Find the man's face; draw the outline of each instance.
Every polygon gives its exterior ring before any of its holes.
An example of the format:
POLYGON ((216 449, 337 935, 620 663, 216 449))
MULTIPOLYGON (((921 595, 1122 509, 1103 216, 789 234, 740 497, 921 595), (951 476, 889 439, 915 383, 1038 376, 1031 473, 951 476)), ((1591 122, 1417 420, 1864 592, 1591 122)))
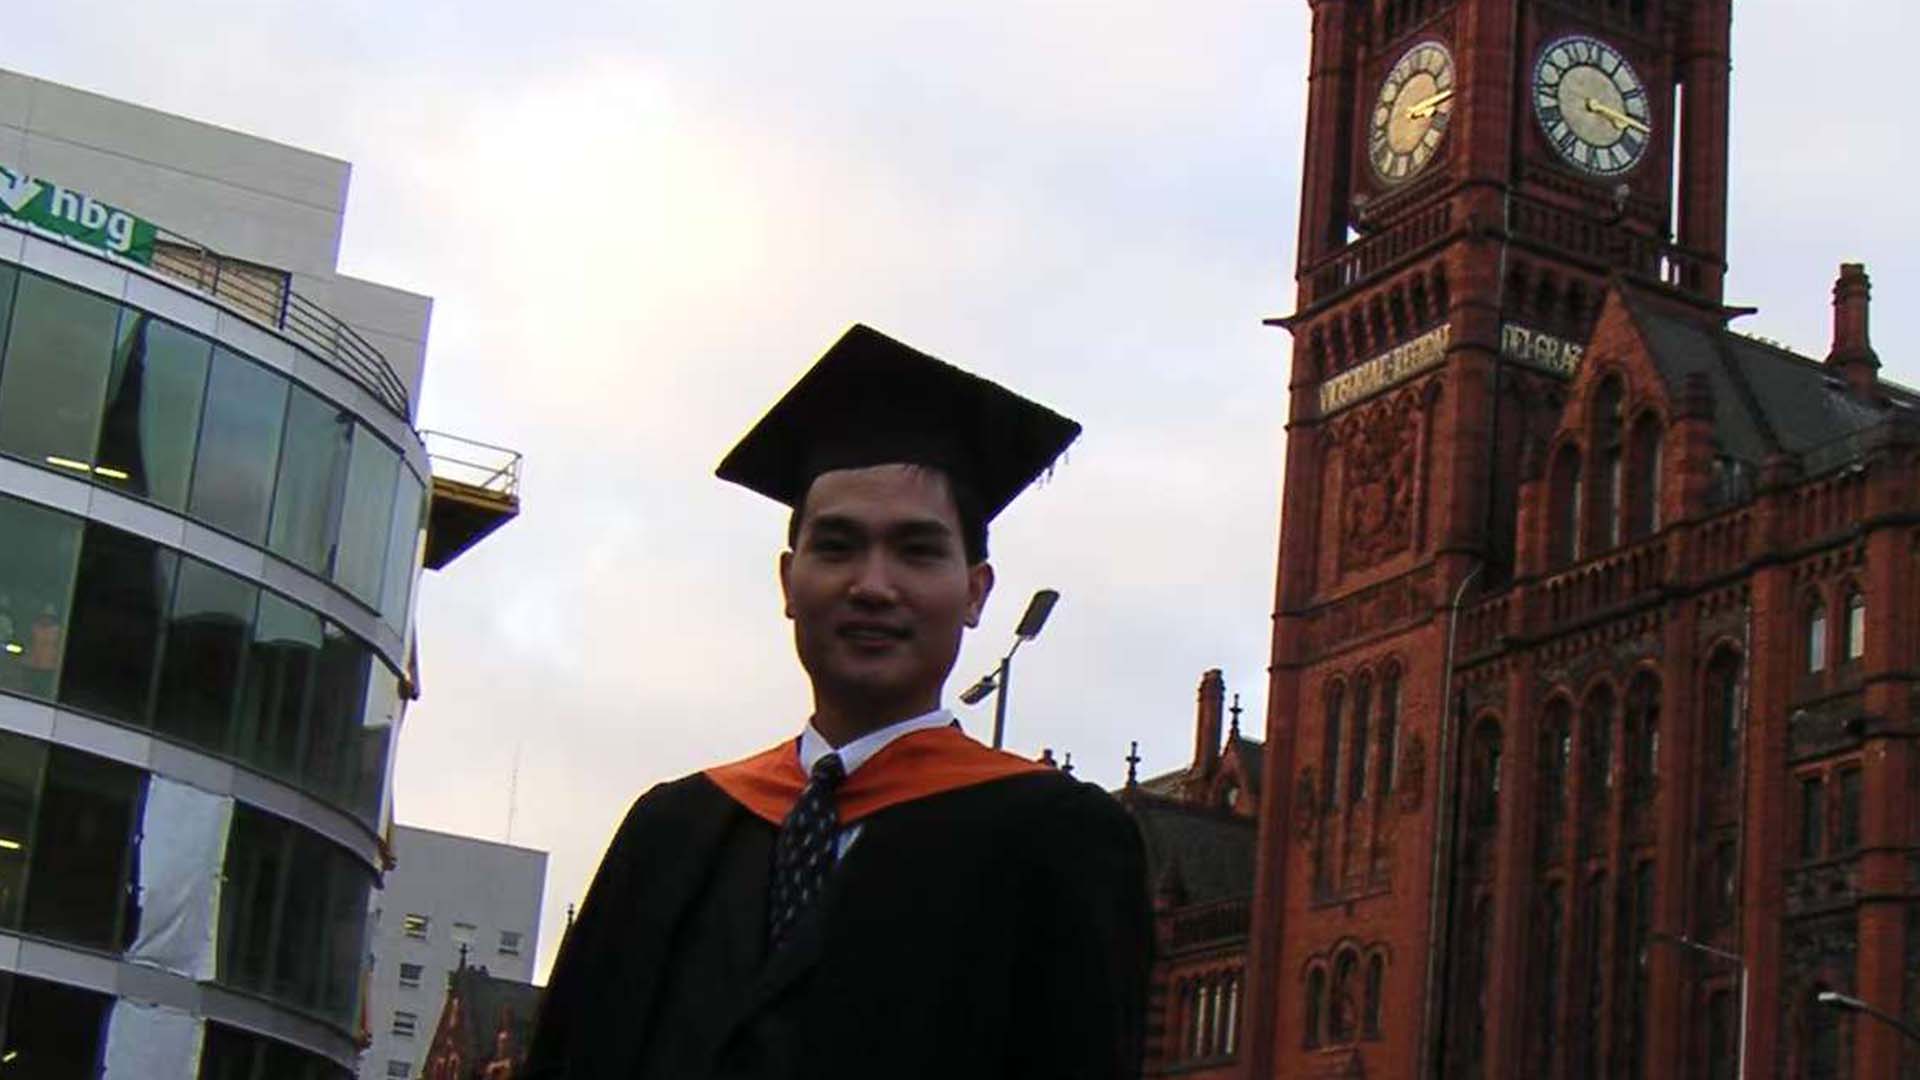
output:
POLYGON ((797 651, 819 699, 849 710, 886 712, 888 721, 935 709, 965 629, 976 625, 993 579, 989 565, 967 565, 957 512, 944 473, 900 464, 825 472, 814 481, 807 495, 793 550, 782 554, 779 566, 787 616, 794 622, 797 651))

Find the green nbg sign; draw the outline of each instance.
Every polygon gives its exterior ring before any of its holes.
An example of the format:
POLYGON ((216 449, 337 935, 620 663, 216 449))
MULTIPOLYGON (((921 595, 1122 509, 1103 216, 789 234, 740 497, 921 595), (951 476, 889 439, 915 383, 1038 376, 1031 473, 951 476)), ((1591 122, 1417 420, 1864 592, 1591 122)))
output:
POLYGON ((46 181, 34 179, 19 171, 0 165, 0 217, 10 218, 36 228, 147 265, 151 264, 157 228, 153 223, 97 200, 88 195, 46 181))

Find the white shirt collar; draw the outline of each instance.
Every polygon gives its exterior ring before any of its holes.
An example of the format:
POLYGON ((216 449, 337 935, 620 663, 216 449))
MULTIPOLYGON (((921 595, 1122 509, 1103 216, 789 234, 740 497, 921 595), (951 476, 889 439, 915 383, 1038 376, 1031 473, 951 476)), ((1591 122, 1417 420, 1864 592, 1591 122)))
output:
POLYGON ((954 722, 950 710, 940 708, 931 712, 891 724, 855 739, 836 750, 809 720, 800 736, 798 751, 803 774, 810 776, 815 765, 828 754, 838 753, 846 775, 851 775, 875 754, 898 738, 917 731, 947 726, 954 722))

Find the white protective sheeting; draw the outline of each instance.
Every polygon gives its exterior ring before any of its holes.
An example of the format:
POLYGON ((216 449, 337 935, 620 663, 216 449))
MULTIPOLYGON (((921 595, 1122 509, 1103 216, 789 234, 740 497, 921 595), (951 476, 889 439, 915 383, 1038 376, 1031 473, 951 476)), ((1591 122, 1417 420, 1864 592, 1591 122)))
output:
POLYGON ((121 999, 115 1002, 110 1020, 105 1058, 104 1080, 194 1080, 198 1074, 202 1049, 203 1027, 199 1019, 189 1014, 160 1006, 121 999))
POLYGON ((128 955, 130 961, 160 968, 201 982, 214 978, 220 885, 232 812, 232 801, 159 776, 151 777, 143 816, 139 858, 140 907, 139 935, 128 955))

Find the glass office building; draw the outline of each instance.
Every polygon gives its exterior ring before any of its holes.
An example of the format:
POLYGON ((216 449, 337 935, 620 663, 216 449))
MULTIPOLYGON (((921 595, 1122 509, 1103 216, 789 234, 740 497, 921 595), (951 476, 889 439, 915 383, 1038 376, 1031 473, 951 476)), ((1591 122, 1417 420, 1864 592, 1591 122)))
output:
MULTIPOLYGON (((394 739, 409 690, 411 608, 438 488, 410 407, 424 341, 425 301, 307 268, 285 269, 216 252, 166 231, 169 205, 203 213, 237 197, 217 184, 184 196, 158 182, 148 211, 137 178, 114 174, 116 202, 157 220, 158 238, 146 260, 0 215, 0 1078, 346 1079, 356 1061, 370 894, 381 871, 394 739), (354 323, 302 295, 314 280, 369 310, 417 302, 419 338, 403 375, 354 323)), ((7 146, 8 80, 76 100, 67 122, 150 119, 158 129, 190 122, 0 74, 0 168, 26 176, 7 146)), ((199 128, 229 142, 201 151, 220 163, 285 154, 319 171, 333 163, 232 133, 199 128)), ((477 491, 510 517, 514 493, 454 485, 470 518, 477 491)), ((65 135, 20 125, 21 147, 52 146, 65 135)), ((88 175, 42 177, 56 191, 85 189, 88 175)))

